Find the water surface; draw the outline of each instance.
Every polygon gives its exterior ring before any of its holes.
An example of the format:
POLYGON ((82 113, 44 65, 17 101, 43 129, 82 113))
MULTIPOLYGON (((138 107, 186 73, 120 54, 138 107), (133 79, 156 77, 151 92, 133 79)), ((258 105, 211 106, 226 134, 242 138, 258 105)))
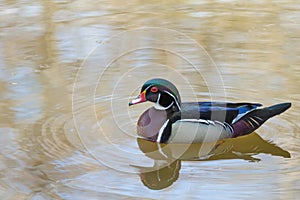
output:
POLYGON ((0 128, 0 144, 1 168, 0 193, 1 199, 134 199, 138 198, 155 199, 295 199, 300 195, 300 153, 299 143, 300 137, 298 115, 300 108, 300 48, 299 3, 295 1, 260 2, 226 1, 132 1, 128 2, 94 1, 22 1, 5 1, 0 3, 0 93, 1 97, 0 128), (220 141, 212 144, 178 145, 161 145, 137 139, 134 126, 140 114, 152 104, 147 103, 128 108, 128 101, 137 95, 143 82, 152 77, 164 77, 174 82, 180 91, 183 101, 206 101, 215 100, 260 102, 267 106, 282 102, 292 102, 292 108, 267 122, 254 133, 244 137, 220 141))

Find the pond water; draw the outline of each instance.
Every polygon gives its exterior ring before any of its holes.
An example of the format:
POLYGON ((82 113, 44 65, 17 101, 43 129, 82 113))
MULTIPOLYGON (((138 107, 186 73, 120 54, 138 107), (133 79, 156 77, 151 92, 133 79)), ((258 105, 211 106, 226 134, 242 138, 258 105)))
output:
POLYGON ((299 124, 300 96, 300 4, 296 1, 196 1, 192 0, 172 1, 129 1, 125 3, 120 1, 20 1, 0 1, 0 93, 1 97, 0 124, 0 160, 0 199, 205 199, 298 199, 300 194, 300 128, 299 124), (128 102, 139 93, 140 88, 145 81, 154 77, 162 77, 171 81, 178 87, 183 101, 207 101, 260 102, 266 106, 283 102, 291 102, 292 106, 288 111, 269 120, 254 133, 238 138, 219 141, 214 143, 186 145, 182 144, 162 145, 138 139, 136 133, 136 123, 139 116, 151 103, 128 108, 128 102))

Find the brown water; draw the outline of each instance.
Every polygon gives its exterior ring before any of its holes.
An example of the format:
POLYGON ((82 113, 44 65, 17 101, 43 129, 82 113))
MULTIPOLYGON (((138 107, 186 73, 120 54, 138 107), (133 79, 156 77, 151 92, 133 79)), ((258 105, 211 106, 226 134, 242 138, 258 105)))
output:
POLYGON ((115 1, 1 1, 0 6, 0 93, 1 97, 0 126, 0 144, 1 168, 0 199, 134 199, 138 198, 153 199, 298 199, 300 194, 300 130, 299 121, 300 99, 300 4, 296 1, 192 1, 115 1), (143 82, 152 77, 165 77, 176 84, 184 101, 220 100, 260 102, 266 105, 290 101, 294 105, 287 112, 270 120, 254 133, 244 137, 221 141, 212 144, 178 145, 161 145, 137 139, 135 132, 135 123, 142 111, 152 105, 148 103, 128 108, 129 99, 137 95, 143 82))

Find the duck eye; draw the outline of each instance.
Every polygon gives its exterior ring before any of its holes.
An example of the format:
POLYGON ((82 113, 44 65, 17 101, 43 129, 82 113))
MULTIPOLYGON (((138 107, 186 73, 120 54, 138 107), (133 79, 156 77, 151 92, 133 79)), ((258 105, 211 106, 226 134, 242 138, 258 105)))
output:
POLYGON ((153 93, 154 93, 158 92, 158 88, 156 86, 152 86, 154 87, 151 87, 150 91, 153 93))

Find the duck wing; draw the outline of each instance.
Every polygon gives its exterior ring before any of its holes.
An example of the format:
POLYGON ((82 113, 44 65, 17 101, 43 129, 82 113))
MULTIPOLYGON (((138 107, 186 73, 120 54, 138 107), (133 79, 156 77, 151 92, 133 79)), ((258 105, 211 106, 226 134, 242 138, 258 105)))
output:
POLYGON ((247 113, 254 110, 258 107, 262 106, 262 104, 256 103, 241 103, 221 102, 185 102, 187 103, 182 103, 182 107, 180 119, 199 119, 215 121, 224 122, 230 124, 236 121, 246 114, 247 113))

